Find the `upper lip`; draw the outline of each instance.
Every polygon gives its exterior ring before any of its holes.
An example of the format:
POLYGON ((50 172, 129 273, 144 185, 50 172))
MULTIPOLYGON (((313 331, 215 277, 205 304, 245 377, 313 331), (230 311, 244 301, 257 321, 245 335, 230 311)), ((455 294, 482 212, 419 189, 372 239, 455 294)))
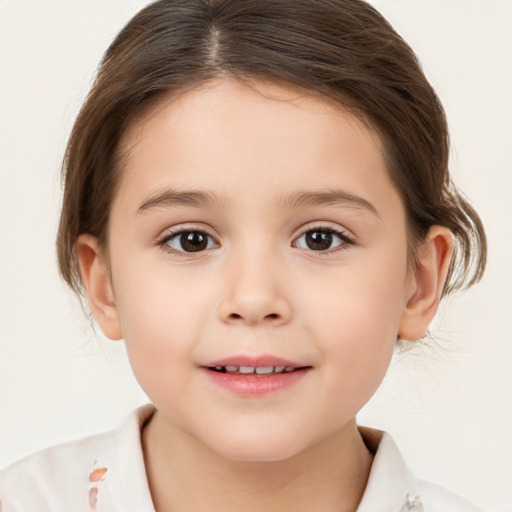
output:
POLYGON ((309 365, 299 363, 272 355, 261 355, 257 356, 239 355, 235 355, 209 362, 204 365, 205 367, 230 366, 261 367, 268 367, 272 366, 277 367, 286 367, 301 368, 309 365))

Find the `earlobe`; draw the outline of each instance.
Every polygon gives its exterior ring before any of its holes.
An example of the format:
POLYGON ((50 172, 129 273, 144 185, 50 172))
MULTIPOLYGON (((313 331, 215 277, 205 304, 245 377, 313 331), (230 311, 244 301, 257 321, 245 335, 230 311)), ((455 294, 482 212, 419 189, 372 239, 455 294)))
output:
POLYGON ((115 340, 123 338, 116 304, 114 298, 110 273, 108 267, 104 251, 100 246, 97 239, 90 235, 83 234, 78 237, 76 247, 83 282, 86 288, 89 303, 93 314, 97 322, 105 335, 109 338, 115 340))
POLYGON ((434 317, 438 307, 453 253, 453 239, 449 229, 441 226, 432 226, 428 232, 425 240, 417 250, 417 263, 415 268, 411 269, 407 284, 406 301, 400 322, 398 334, 400 338, 410 341, 416 341, 424 336, 430 323, 434 317))

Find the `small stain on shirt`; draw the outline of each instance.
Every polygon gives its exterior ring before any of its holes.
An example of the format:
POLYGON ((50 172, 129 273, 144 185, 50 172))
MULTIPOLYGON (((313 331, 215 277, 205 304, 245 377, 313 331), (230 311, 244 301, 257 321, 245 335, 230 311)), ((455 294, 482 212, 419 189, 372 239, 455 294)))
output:
POLYGON ((107 468, 100 468, 102 469, 97 469, 92 471, 89 476, 89 481, 92 482, 96 482, 100 481, 107 471, 107 468))
POLYGON ((95 508, 97 504, 98 487, 94 487, 90 489, 89 494, 89 503, 92 508, 95 508))

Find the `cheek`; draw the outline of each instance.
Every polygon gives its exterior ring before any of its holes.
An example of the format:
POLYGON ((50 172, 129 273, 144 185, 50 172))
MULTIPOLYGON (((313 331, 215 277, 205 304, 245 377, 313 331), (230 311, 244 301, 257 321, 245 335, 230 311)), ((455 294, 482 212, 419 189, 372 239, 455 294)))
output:
POLYGON ((150 386, 152 382, 167 380, 171 382, 184 367, 184 363, 192 364, 194 349, 203 336, 204 324, 203 317, 211 308, 206 307, 207 299, 205 294, 199 294, 198 285, 194 280, 181 280, 152 265, 134 266, 143 270, 131 273, 129 268, 118 267, 118 286, 114 288, 122 331, 131 365, 136 376, 143 388, 150 386))
POLYGON ((331 284, 326 282, 325 287, 329 286, 329 293, 318 293, 310 326, 314 338, 321 340, 320 348, 322 359, 330 369, 328 374, 334 393, 339 392, 338 396, 351 397, 364 402, 371 397, 385 375, 394 351, 399 325, 405 301, 406 257, 395 254, 394 259, 383 257, 369 265, 363 261, 341 273, 331 284))

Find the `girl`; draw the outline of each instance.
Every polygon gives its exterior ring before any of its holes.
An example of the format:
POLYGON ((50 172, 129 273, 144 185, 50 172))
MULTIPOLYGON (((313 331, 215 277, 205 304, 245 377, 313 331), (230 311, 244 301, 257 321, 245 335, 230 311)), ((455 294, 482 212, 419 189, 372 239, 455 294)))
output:
POLYGON ((165 0, 148 6, 127 25, 105 54, 95 85, 74 127, 66 155, 65 193, 58 244, 61 273, 76 292, 85 291, 93 314, 107 337, 125 340, 133 371, 154 405, 137 410, 120 431, 51 449, 12 466, 3 473, 1 487, 5 510, 198 510, 282 509, 285 505, 297 510, 477 510, 443 489, 412 477, 388 434, 355 426, 355 416, 381 383, 397 340, 422 339, 443 295, 479 280, 485 264, 485 238, 479 217, 455 190, 447 173, 448 145, 444 112, 409 48, 377 12, 361 1, 316 2, 262 1, 177 2, 165 0))

